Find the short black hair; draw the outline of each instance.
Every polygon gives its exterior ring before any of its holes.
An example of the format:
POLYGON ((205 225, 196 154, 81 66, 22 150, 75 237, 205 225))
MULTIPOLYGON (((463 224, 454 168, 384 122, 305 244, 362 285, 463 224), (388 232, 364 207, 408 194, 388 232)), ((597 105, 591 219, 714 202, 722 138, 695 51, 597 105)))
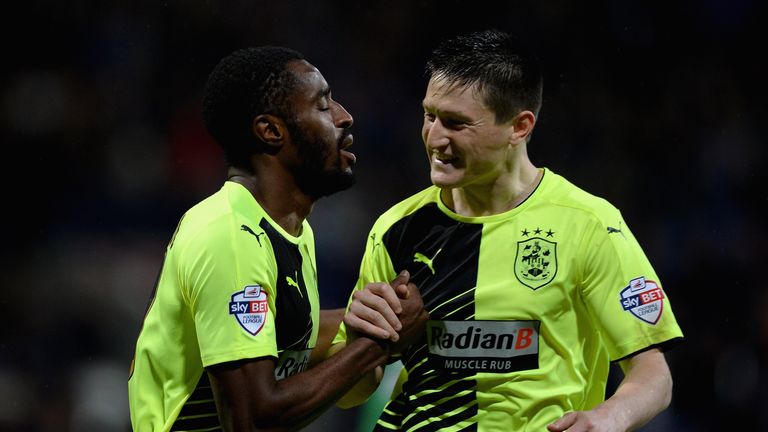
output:
POLYGON ((543 78, 538 62, 533 52, 525 46, 516 38, 504 32, 492 29, 459 36, 443 41, 433 52, 426 65, 426 74, 428 78, 438 77, 446 80, 449 85, 471 86, 476 83, 479 94, 483 101, 495 114, 496 124, 508 121, 523 110, 530 110, 537 116, 542 104, 543 78))
POLYGON ((284 118, 292 116, 286 98, 296 83, 296 78, 287 66, 290 62, 304 59, 303 55, 297 51, 282 47, 264 46, 240 49, 223 58, 212 71, 207 81, 204 91, 202 113, 204 122, 209 133, 223 149, 226 160, 230 165, 250 169, 249 158, 252 154, 263 151, 264 147, 254 136, 252 130, 252 121, 259 114, 273 114, 284 118))

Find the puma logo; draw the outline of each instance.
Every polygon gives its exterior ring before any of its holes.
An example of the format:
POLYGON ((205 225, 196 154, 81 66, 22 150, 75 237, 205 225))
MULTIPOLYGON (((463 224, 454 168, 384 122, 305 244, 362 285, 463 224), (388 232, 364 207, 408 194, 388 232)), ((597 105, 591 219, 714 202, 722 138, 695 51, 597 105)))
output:
POLYGON ((286 283, 290 286, 294 286, 297 290, 302 298, 303 298, 303 294, 302 293, 299 284, 295 281, 298 279, 297 272, 296 270, 294 273, 294 278, 289 277, 291 276, 286 276, 285 279, 286 279, 286 283))
POLYGON ((375 251, 376 247, 377 247, 382 243, 380 242, 376 243, 376 233, 374 233, 369 236, 372 244, 372 251, 375 251))
POLYGON ((261 246, 260 236, 266 234, 263 232, 258 233, 260 234, 256 234, 251 228, 246 225, 242 224, 244 225, 241 225, 241 230, 249 233, 254 236, 257 240, 260 246, 261 246))
POLYGON ((439 249, 431 259, 422 254, 417 251, 414 255, 414 262, 420 262, 426 265, 434 276, 435 272, 433 265, 433 261, 436 257, 441 251, 443 249, 439 249))
POLYGON ((626 237, 622 231, 621 226, 621 222, 618 229, 610 226, 607 226, 607 231, 609 235, 613 233, 617 233, 621 234, 626 240, 626 237))

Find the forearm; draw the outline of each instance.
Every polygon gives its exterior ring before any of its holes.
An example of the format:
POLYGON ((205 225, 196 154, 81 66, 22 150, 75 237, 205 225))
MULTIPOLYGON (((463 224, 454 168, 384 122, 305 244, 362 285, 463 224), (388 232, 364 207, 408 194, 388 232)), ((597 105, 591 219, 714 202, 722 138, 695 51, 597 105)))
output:
POLYGON ((277 382, 269 398, 271 403, 263 411, 275 425, 293 426, 306 423, 318 415, 322 410, 335 402, 365 376, 384 364, 388 356, 388 351, 384 346, 368 338, 359 338, 352 342, 344 349, 309 370, 277 382))
MULTIPOLYGON (((384 371, 384 366, 379 366, 367 373, 342 396, 335 404, 339 407, 345 409, 360 405, 366 401, 374 393, 382 379, 384 371)), ((328 350, 330 356, 343 349, 347 345, 344 343, 337 343, 328 350)))
POLYGON ((633 430, 641 426, 649 421, 662 411, 667 408, 671 401, 672 389, 672 380, 670 372, 662 353, 655 349, 640 354, 625 363, 625 376, 615 393, 595 410, 613 418, 620 430, 633 430))

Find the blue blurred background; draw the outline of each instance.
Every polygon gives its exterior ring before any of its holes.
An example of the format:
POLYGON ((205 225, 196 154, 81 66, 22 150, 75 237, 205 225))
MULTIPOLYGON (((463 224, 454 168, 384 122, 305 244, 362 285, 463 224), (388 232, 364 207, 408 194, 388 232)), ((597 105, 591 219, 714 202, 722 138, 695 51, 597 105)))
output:
MULTIPOLYGON (((535 46, 545 70, 544 106, 529 151, 534 164, 548 167, 619 207, 657 269, 688 341, 667 355, 676 381, 673 404, 645 431, 718 431, 740 429, 768 432, 768 286, 759 269, 765 264, 766 134, 759 119, 766 118, 765 46, 766 3, 754 0, 541 2, 455 1, 180 1, 74 0, 57 2, 32 0, 5 4, 0 27, 3 42, 0 99, 5 231, 0 271, 0 431, 128 431, 126 387, 128 363, 166 243, 184 210, 220 187, 225 175, 221 154, 201 126, 200 93, 209 71, 221 57, 242 46, 280 44, 302 51, 330 82, 335 96, 353 115, 359 182, 354 189, 320 201, 310 218, 316 233, 322 306, 341 307, 354 283, 367 232, 379 212, 430 183, 420 136, 424 60, 440 39, 462 32, 494 27, 514 33, 535 46)), ((332 409, 310 430, 356 430, 362 411, 332 409)))

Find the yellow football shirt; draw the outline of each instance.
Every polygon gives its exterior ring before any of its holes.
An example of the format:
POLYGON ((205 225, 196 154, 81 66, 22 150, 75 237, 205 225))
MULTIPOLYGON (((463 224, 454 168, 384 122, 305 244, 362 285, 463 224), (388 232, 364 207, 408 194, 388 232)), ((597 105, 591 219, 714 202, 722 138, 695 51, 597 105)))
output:
POLYGON ((197 430, 217 430, 219 422, 205 367, 236 360, 268 356, 277 358, 275 374, 278 379, 298 373, 307 367, 311 350, 315 345, 319 326, 319 310, 314 239, 310 226, 305 221, 300 237, 291 236, 272 220, 243 185, 227 181, 220 190, 191 209, 184 215, 168 247, 155 292, 138 339, 129 384, 129 400, 133 429, 139 431, 197 430))
MULTIPOLYGON (((400 392, 385 406, 376 430, 438 431, 479 430, 541 431, 567 411, 591 409, 604 400, 610 363, 653 346, 663 346, 682 337, 661 282, 617 209, 603 199, 588 194, 546 168, 541 183, 526 201, 506 213, 482 217, 462 217, 441 202, 439 189, 433 186, 399 203, 381 216, 371 230, 356 289, 361 289, 369 282, 392 280, 401 269, 408 269, 421 291, 430 319, 423 339, 402 354, 405 375, 400 392)), ((334 342, 347 339, 343 325, 334 342)))

